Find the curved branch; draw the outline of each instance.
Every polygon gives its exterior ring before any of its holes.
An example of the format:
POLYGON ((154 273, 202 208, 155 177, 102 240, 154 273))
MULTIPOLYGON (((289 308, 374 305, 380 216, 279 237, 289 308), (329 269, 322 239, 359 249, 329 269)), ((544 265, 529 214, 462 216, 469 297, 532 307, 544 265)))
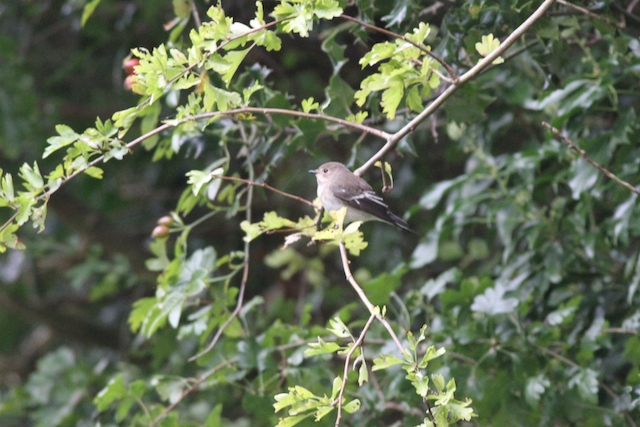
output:
POLYGON ((339 242, 339 245, 341 257, 346 279, 347 279, 371 314, 379 321, 380 321, 387 330, 391 336, 391 337, 398 348, 401 354, 403 354, 405 350, 389 323, 379 312, 376 308, 370 301, 362 289, 354 279, 349 266, 349 260, 347 256, 346 249, 343 242, 339 242))
MULTIPOLYGON (((385 140, 389 140, 392 135, 384 131, 368 126, 331 116, 313 113, 307 113, 298 111, 275 108, 241 107, 239 108, 223 111, 217 111, 198 114, 184 119, 176 120, 170 120, 126 144, 126 148, 130 150, 134 147, 150 137, 158 134, 166 130, 188 122, 216 117, 250 113, 267 115, 272 114, 279 114, 288 115, 305 118, 323 120, 335 123, 345 127, 350 128, 373 135, 385 140)), ((95 166, 103 162, 105 155, 100 155, 90 162, 83 168, 72 173, 65 178, 61 180, 55 188, 47 190, 40 196, 36 198, 36 201, 40 201, 49 197, 61 186, 67 183, 82 173, 91 166, 95 166)), ((0 228, 1 231, 14 222, 20 212, 16 211, 0 228)), ((259 185, 276 191, 274 188, 264 184, 255 183, 255 185, 259 185)))

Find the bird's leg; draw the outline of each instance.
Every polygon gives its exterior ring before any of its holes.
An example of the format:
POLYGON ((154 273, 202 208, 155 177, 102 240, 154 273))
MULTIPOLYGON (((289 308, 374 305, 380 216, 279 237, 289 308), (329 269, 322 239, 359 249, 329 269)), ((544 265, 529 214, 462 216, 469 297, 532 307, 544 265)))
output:
POLYGON ((382 177, 382 181, 383 185, 381 189, 382 193, 387 193, 392 190, 392 186, 389 185, 387 178, 386 171, 385 173, 386 165, 386 161, 382 160, 381 159, 380 165, 380 169, 382 177))
POLYGON ((320 231, 321 227, 321 223, 325 210, 323 206, 320 210, 318 217, 318 218, 315 224, 316 226, 316 230, 319 231, 320 231))

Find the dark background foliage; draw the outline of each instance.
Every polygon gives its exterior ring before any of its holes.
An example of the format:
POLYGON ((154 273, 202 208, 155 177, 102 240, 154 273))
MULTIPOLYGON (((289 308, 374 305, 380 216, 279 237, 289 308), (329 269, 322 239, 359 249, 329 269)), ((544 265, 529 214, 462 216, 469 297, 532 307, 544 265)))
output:
MULTIPOLYGON (((385 159, 393 166, 394 190, 385 197, 395 212, 407 212, 417 237, 378 223, 361 226, 369 247, 351 261, 354 275, 374 304, 384 304, 399 336, 428 324, 427 343, 448 349, 428 370, 457 380, 457 398, 470 397, 476 415, 467 425, 542 426, 638 425, 640 417, 640 218, 635 194, 599 171, 541 124, 547 121, 583 149, 589 157, 635 187, 639 182, 640 10, 635 1, 576 3, 557 2, 504 56, 506 60, 466 83, 436 112, 404 138, 385 159)), ((183 315, 180 329, 165 325, 148 338, 131 331, 130 316, 135 302, 156 295, 159 273, 148 269, 155 222, 180 204, 189 171, 204 169, 226 154, 230 174, 247 178, 249 162, 257 180, 312 201, 316 182, 306 171, 330 159, 359 167, 382 146, 383 140, 321 123, 274 115, 242 129, 231 118, 184 138, 179 151, 170 158, 152 162, 154 151, 137 147, 123 160, 106 162, 102 181, 80 175, 51 196, 45 232, 38 234, 27 224, 18 234, 28 249, 2 253, 0 270, 0 424, 4 425, 149 425, 147 411, 156 415, 167 407, 166 425, 275 425, 282 413, 273 414, 273 396, 298 383, 321 395, 342 372, 344 360, 337 356, 304 357, 304 344, 326 334, 327 321, 338 314, 353 330, 363 329, 368 314, 345 279, 338 252, 327 244, 308 247, 302 241, 282 251, 282 234, 263 235, 252 242, 246 300, 248 308, 212 352, 192 363, 187 360, 206 346, 219 325, 212 323, 198 333, 185 329, 201 304, 236 303, 226 287, 238 287, 237 275, 222 289, 213 284, 183 315), (115 380, 129 395, 98 411, 95 396, 115 380), (202 372, 220 363, 230 363, 203 382, 198 391, 177 399, 202 372), (255 130, 250 156, 242 142, 247 130, 255 130)), ((13 1, 0 7, 0 167, 15 175, 21 164, 36 161, 47 174, 61 161, 62 154, 40 159, 56 124, 63 122, 79 132, 117 111, 136 105, 140 97, 123 88, 122 60, 135 47, 154 48, 174 36, 162 26, 171 22, 182 2, 102 0, 83 28, 80 23, 85 1, 13 1)), ((259 101, 266 107, 294 108, 309 97, 329 102, 324 112, 345 117, 354 93, 372 68, 361 68, 357 61, 375 44, 392 38, 335 20, 317 22, 309 38, 283 33, 281 51, 251 50, 229 90, 243 90, 255 79, 269 88, 259 101)), ((426 42, 461 75, 479 60, 474 45, 489 32, 503 41, 541 2, 362 0, 343 5, 346 13, 403 35, 424 21, 433 28, 426 42)), ((399 369, 359 387, 351 380, 347 391, 362 401, 361 411, 343 417, 343 425, 418 425, 427 409, 399 369)), ((188 224, 213 211, 218 213, 189 232, 189 254, 213 246, 216 260, 243 249, 242 207, 218 210, 202 204, 183 216, 188 224)), ((307 206, 259 187, 254 189, 253 221, 270 210, 292 220, 315 213, 307 206)), ((393 133, 414 114, 403 109, 390 121, 372 101, 368 124, 393 133)), ((367 360, 392 350, 385 330, 377 324, 368 334, 367 360)), ((222 7, 237 22, 247 23, 254 17, 255 1, 223 2, 222 7)), ((186 47, 193 20, 171 42, 178 48, 186 47)), ((364 175, 377 191, 381 187, 380 174, 372 169, 364 175)), ((166 100, 159 118, 168 120, 177 112, 166 100)), ((194 1, 203 21, 209 2, 194 1)), ((135 125, 125 139, 129 142, 141 133, 135 125)), ((236 200, 244 200, 243 186, 236 186, 236 200)), ((441 87, 427 97, 424 106, 442 92, 441 87)), ((329 417, 316 424, 333 425, 329 417)), ((265 2, 266 13, 277 3, 265 2)))

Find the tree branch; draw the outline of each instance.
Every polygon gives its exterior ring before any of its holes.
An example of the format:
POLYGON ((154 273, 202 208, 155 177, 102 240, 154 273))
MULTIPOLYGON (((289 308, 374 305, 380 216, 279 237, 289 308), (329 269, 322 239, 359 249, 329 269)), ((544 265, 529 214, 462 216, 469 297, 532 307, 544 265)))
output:
POLYGON ((615 22, 607 18, 594 13, 583 7, 574 4, 564 0, 557 0, 557 2, 567 7, 578 11, 594 19, 599 20, 607 24, 622 30, 626 28, 626 26, 623 21, 622 23, 615 22))
POLYGON ((405 36, 371 24, 366 23, 356 18, 343 14, 339 16, 343 19, 351 21, 361 26, 404 41, 414 46, 420 50, 426 55, 434 59, 444 67, 451 78, 450 79, 444 78, 444 80, 455 81, 458 77, 452 67, 445 61, 436 55, 422 44, 416 43, 410 40, 405 36))
MULTIPOLYGON (((212 350, 224 331, 228 326, 237 316, 240 312, 242 308, 248 278, 250 262, 250 240, 245 240, 244 245, 244 252, 243 256, 244 260, 243 273, 240 285, 236 306, 231 314, 219 328, 211 342, 207 348, 189 359, 189 361, 193 361, 212 350)), ((253 185, 249 185, 247 194, 245 220, 251 223, 252 219, 253 185)), ((253 182, 255 173, 250 153, 247 157, 247 161, 249 172, 249 178, 248 182, 253 182)), ((250 152, 250 147, 246 147, 248 148, 250 152)))
POLYGON ((257 182, 241 178, 235 177, 216 175, 211 175, 212 178, 216 179, 220 179, 230 181, 234 181, 244 183, 250 186, 257 186, 265 188, 271 191, 281 195, 295 200, 308 205, 314 208, 318 207, 312 202, 300 197, 283 191, 271 186, 265 182, 257 182))
POLYGON ((151 422, 150 426, 153 427, 155 426, 185 398, 211 376, 223 368, 233 364, 237 362, 237 358, 233 358, 217 365, 194 380, 192 384, 186 389, 182 393, 179 398, 168 406, 151 422))
POLYGON ((461 76, 419 114, 403 127, 387 139, 383 147, 353 173, 357 175, 361 175, 372 166, 375 162, 379 160, 389 151, 398 144, 401 139, 416 128, 419 124, 432 114, 466 82, 474 78, 491 65, 493 61, 497 58, 516 42, 537 20, 541 18, 548 9, 554 4, 555 0, 545 0, 535 12, 528 18, 498 46, 498 48, 481 60, 473 67, 461 76))
POLYGON ((339 242, 340 252, 345 276, 360 298, 371 314, 376 317, 377 320, 380 321, 387 330, 402 355, 405 350, 395 333, 386 319, 380 314, 378 309, 372 304, 362 289, 355 280, 352 275, 349 265, 349 261, 347 256, 346 249, 343 242, 339 242))
MULTIPOLYGON (((359 346, 361 346, 366 334, 372 323, 375 318, 375 316, 372 312, 369 318, 360 334, 358 338, 354 343, 351 349, 346 354, 343 374, 343 378, 339 393, 336 400, 335 404, 337 405, 337 415, 335 425, 335 427, 338 427, 341 419, 342 413, 342 401, 348 377, 348 372, 350 363, 350 359, 353 354, 359 346)), ((362 350, 362 354, 364 353, 362 350)))
POLYGON ((579 154, 583 158, 606 176, 634 193, 640 196, 640 191, 629 183, 619 178, 614 174, 590 158, 588 156, 585 151, 576 146, 572 140, 565 136, 556 128, 546 122, 542 122, 542 125, 548 129, 562 141, 579 154))

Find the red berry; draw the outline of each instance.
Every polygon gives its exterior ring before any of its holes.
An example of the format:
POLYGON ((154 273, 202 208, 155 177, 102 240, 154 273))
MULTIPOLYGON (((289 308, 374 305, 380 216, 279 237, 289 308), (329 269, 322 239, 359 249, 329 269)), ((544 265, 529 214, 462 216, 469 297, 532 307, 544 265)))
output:
POLYGON ((139 59, 135 58, 128 57, 124 59, 122 63, 122 67, 125 72, 126 73, 130 75, 134 73, 135 72, 134 68, 138 65, 139 65, 139 59))
POLYGON ((167 237, 170 233, 168 228, 164 225, 158 225, 153 229, 152 234, 151 234, 153 238, 162 238, 167 237))
POLYGON ((133 85, 135 81, 136 76, 132 74, 130 74, 125 78, 124 83, 124 88, 129 91, 132 91, 133 85))
POLYGON ((169 226, 173 223, 173 219, 172 217, 167 215, 162 217, 157 220, 157 224, 160 225, 169 226))

